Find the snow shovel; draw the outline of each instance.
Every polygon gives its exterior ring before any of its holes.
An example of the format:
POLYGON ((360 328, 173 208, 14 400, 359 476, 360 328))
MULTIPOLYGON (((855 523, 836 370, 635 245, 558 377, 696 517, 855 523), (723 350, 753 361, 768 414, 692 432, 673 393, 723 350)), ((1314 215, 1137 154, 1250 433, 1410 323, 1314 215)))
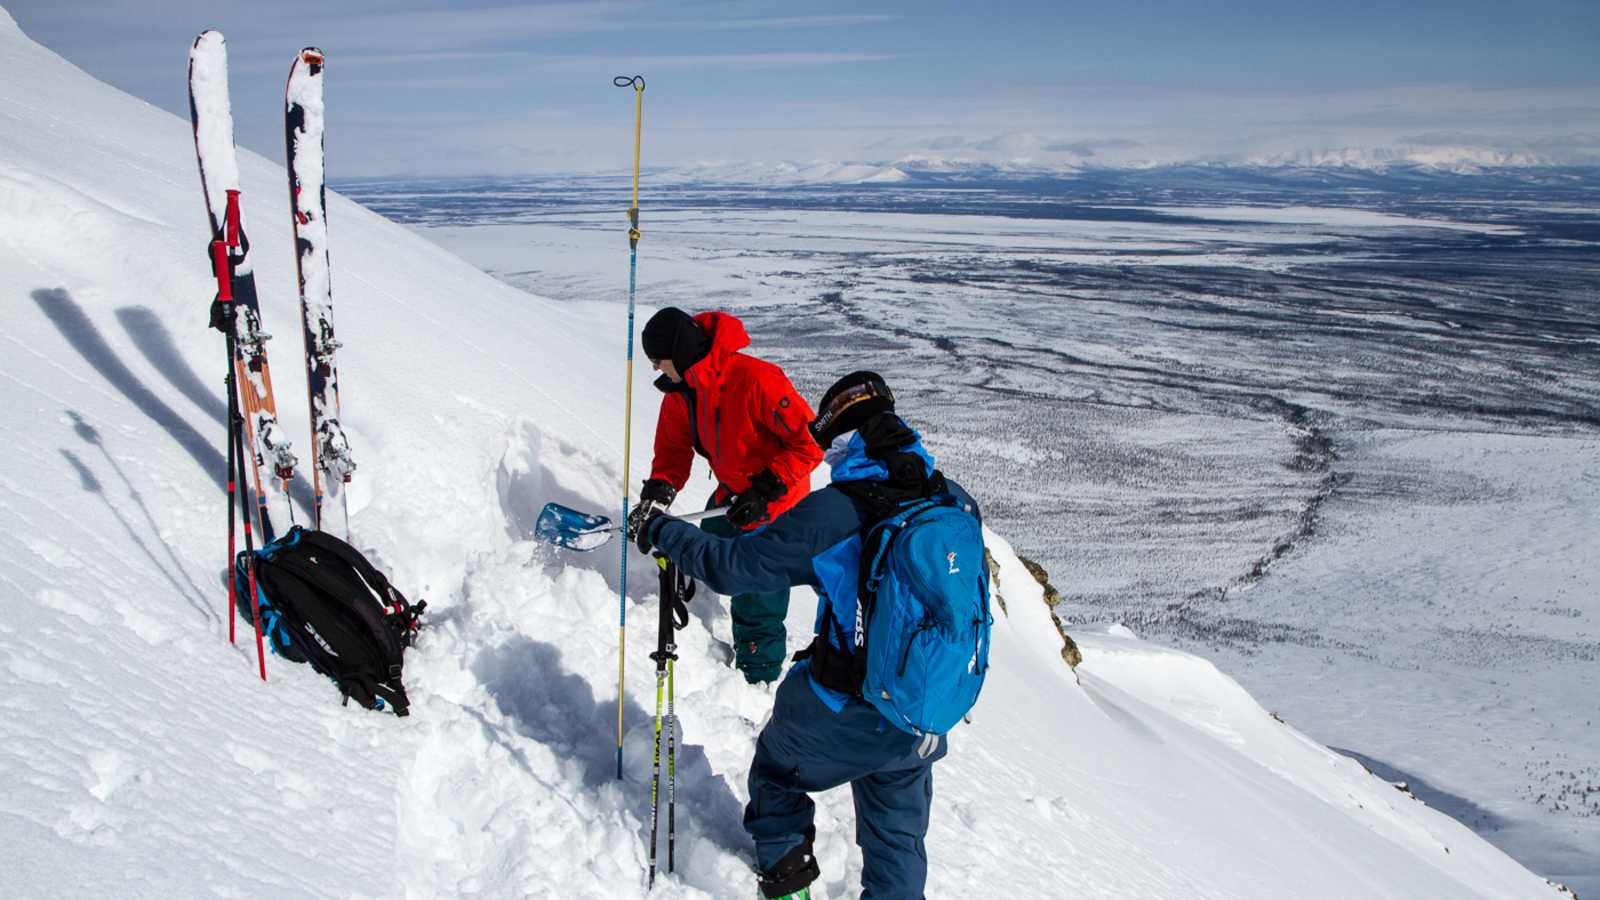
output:
MULTIPOLYGON (((614 534, 623 530, 624 526, 612 524, 609 518, 601 515, 584 513, 551 501, 544 506, 536 523, 535 536, 541 540, 578 551, 590 551, 606 545, 614 534)), ((728 510, 726 506, 674 517, 683 521, 692 521, 723 514, 728 510)))

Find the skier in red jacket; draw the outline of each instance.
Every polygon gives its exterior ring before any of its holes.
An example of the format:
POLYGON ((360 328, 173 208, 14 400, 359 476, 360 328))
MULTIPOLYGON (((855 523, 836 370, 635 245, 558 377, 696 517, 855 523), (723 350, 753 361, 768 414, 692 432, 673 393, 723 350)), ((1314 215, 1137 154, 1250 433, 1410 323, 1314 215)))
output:
MULTIPOLYGON (((702 521, 705 531, 722 536, 758 529, 808 496, 811 472, 822 460, 822 452, 807 430, 813 412, 778 366, 738 352, 750 343, 742 322, 728 313, 708 312, 693 316, 670 306, 653 315, 640 334, 643 351, 662 376, 654 383, 664 394, 658 418, 651 476, 643 484, 640 502, 628 519, 630 539, 652 513, 666 510, 688 479, 696 452, 707 459, 718 484, 708 506, 730 505, 727 515, 702 521)), ((789 590, 734 595, 731 605, 736 664, 750 683, 773 682, 779 677, 786 652, 785 627, 789 590)))

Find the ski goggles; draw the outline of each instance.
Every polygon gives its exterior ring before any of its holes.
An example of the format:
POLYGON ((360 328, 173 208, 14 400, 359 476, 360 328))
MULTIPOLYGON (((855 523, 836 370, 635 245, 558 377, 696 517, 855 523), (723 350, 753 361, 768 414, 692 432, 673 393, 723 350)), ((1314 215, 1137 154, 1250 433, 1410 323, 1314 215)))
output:
POLYGON ((857 428, 872 414, 893 410, 894 399, 891 391, 882 383, 869 381, 849 387, 831 398, 810 425, 809 429, 815 441, 823 448, 827 448, 838 435, 857 428))

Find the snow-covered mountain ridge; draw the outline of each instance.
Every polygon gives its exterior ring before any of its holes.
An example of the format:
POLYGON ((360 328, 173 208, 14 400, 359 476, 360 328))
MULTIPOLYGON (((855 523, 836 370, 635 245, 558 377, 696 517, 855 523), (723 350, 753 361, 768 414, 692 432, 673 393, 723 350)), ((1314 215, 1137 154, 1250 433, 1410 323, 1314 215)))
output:
POLYGON ((1003 181, 1099 177, 1129 172, 1168 177, 1193 172, 1288 181, 1320 175, 1324 177, 1429 179, 1459 176, 1522 179, 1577 173, 1593 177, 1594 166, 1575 166, 1531 153, 1468 148, 1400 149, 1345 148, 1308 150, 1237 159, 1201 159, 1179 162, 1098 162, 1051 163, 1023 160, 996 162, 972 159, 914 156, 888 160, 823 160, 752 163, 705 162, 693 165, 652 169, 652 178, 658 182, 742 185, 912 185, 984 180, 1003 181))
MULTIPOLYGON (((0 876, 4 896, 444 896, 619 897, 644 893, 651 580, 630 584, 627 783, 609 779, 615 706, 615 556, 562 556, 523 537, 545 499, 608 508, 620 473, 620 310, 613 305, 555 304, 504 286, 405 229, 332 195, 329 216, 347 429, 361 467, 352 486, 353 536, 406 592, 429 600, 433 623, 407 663, 414 715, 405 720, 340 707, 328 682, 303 668, 270 663, 270 682, 256 681, 248 649, 225 642, 222 338, 205 325, 212 286, 204 256, 205 220, 186 123, 100 84, 25 38, 0 10, 0 290, 9 302, 0 361, 0 604, 0 835, 11 852, 0 876)), ((1074 678, 1035 584, 998 534, 991 536, 1008 613, 996 623, 993 678, 937 774, 930 896, 1488 897, 1549 895, 1550 887, 1463 828, 1277 721, 1205 660, 1145 643, 1120 628, 1078 635, 1085 661, 1074 678)), ((665 897, 748 897, 752 884, 738 818, 752 742, 772 701, 721 662, 726 608, 703 596, 680 642, 679 872, 657 889, 665 897)), ((245 206, 285 427, 305 435, 288 205, 280 166, 241 153, 245 206)), ((832 793, 819 804, 823 897, 852 895, 859 871, 848 794, 832 793)), ((806 593, 798 590, 790 632, 798 642, 812 618, 806 593)), ((634 438, 637 470, 650 440, 646 413, 634 438)), ((181 84, 185 47, 172 48, 173 83, 181 84)), ((281 110, 235 110, 235 116, 281 116, 281 110)))

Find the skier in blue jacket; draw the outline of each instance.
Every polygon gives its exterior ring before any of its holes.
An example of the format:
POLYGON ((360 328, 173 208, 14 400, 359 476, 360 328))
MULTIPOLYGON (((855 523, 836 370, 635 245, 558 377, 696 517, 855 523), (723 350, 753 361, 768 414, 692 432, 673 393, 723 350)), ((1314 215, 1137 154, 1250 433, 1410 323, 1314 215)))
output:
POLYGON ((932 764, 947 753, 946 737, 902 732, 859 696, 859 673, 841 642, 858 629, 856 594, 862 529, 895 503, 947 490, 976 517, 977 505, 960 486, 941 477, 915 431, 894 413, 894 397, 880 375, 856 371, 826 391, 810 429, 832 469, 832 481, 762 529, 727 539, 660 513, 639 529, 640 550, 661 552, 682 570, 723 594, 774 590, 793 584, 810 584, 818 593, 817 635, 779 686, 772 716, 759 737, 748 780, 750 796, 743 823, 755 842, 762 894, 768 898, 809 898, 809 884, 821 875, 812 850, 814 805, 808 794, 850 783, 855 803, 857 842, 863 852, 862 897, 877 900, 921 900, 928 869, 925 846, 932 792, 932 764))

